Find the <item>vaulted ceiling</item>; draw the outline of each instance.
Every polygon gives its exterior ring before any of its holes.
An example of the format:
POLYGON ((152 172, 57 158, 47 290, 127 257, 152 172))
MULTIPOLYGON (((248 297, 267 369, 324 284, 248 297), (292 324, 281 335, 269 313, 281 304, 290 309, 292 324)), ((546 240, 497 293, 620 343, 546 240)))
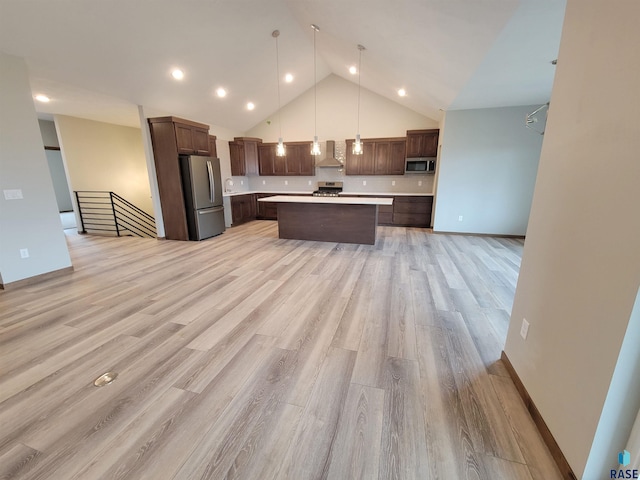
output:
POLYGON ((280 72, 294 74, 293 83, 281 82, 282 106, 314 86, 313 41, 312 22, 321 28, 316 37, 318 81, 332 73, 355 83, 359 80, 347 68, 358 63, 358 43, 366 47, 362 57, 361 86, 436 120, 448 109, 481 108, 544 103, 549 100, 555 68, 549 62, 557 57, 565 0, 181 0, 134 1, 130 0, 0 0, 0 51, 26 59, 33 93, 44 93, 52 99, 48 104, 35 102, 39 114, 65 114, 126 125, 138 125, 137 105, 143 105, 148 113, 177 115, 244 133, 277 110, 276 45, 271 31, 279 29, 280 72), (178 82, 170 76, 173 68, 183 69, 186 78, 178 82), (216 97, 215 90, 222 86, 229 92, 225 98, 216 97), (404 98, 397 95, 399 87, 408 91, 404 98), (247 101, 256 104, 253 112, 246 109, 247 101))

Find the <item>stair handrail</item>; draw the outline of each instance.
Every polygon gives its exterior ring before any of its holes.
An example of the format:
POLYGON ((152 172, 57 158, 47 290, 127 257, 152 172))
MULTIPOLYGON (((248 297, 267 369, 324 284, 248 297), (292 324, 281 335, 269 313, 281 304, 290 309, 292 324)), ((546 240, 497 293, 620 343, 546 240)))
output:
POLYGON ((155 218, 143 210, 113 191, 92 190, 74 191, 83 234, 89 231, 111 232, 118 236, 124 235, 156 238, 155 218))

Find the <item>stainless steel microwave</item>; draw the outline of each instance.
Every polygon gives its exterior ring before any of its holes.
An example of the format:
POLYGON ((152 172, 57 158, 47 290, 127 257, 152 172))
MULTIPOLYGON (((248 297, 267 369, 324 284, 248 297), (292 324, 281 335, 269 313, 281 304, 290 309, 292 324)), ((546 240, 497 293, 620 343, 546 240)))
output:
POLYGON ((436 157, 421 157, 419 158, 407 158, 405 165, 405 174, 434 174, 436 165, 436 157))

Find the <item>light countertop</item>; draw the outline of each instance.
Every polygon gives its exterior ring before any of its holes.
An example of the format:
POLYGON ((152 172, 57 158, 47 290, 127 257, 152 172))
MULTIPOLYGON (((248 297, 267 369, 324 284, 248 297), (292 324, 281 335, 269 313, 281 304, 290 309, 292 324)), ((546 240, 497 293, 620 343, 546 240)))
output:
MULTIPOLYGON (((283 191, 261 190, 252 190, 250 191, 223 192, 224 197, 259 193, 279 195, 311 195, 313 191, 283 191)), ((365 196, 434 196, 434 193, 426 193, 422 192, 418 193, 409 193, 387 192, 343 192, 340 193, 341 196, 356 196, 360 195, 365 196)))
POLYGON ((344 192, 344 191, 339 194, 342 196, 354 195, 373 196, 377 196, 381 195, 388 196, 434 196, 434 193, 423 193, 425 192, 417 193, 409 193, 387 192, 344 192))
POLYGON ((267 197, 258 199, 259 202, 293 203, 335 204, 364 205, 393 205, 393 198, 363 197, 350 197, 346 196, 334 197, 324 197, 285 195, 276 195, 278 196, 267 197))
POLYGON ((305 195, 311 195, 313 191, 282 191, 260 190, 253 190, 249 191, 224 192, 223 191, 223 196, 226 197, 241 195, 253 194, 257 193, 276 194, 282 194, 305 195))

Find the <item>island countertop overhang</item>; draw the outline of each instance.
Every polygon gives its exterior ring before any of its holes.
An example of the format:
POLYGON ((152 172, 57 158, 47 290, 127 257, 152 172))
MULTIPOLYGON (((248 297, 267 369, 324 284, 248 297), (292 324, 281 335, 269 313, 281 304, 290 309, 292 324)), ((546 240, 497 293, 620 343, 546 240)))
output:
POLYGON ((393 205, 393 198, 369 197, 347 197, 349 196, 331 197, 303 196, 289 195, 275 195, 258 199, 259 202, 290 203, 328 204, 364 205, 393 205))

